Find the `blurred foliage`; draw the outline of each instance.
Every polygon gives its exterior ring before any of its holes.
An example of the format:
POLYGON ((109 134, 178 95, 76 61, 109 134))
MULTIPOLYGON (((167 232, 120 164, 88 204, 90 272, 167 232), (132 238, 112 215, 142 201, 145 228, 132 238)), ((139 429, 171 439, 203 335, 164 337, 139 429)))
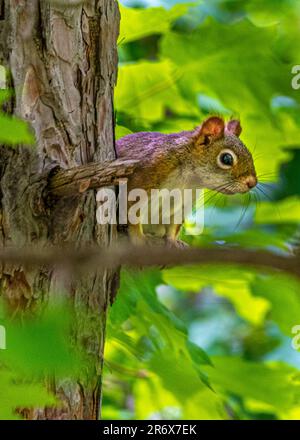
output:
MULTIPOLYGON (((260 181, 258 188, 249 195, 228 197, 208 191, 205 195, 205 227, 201 236, 186 235, 191 227, 187 221, 181 237, 194 246, 240 246, 250 249, 264 249, 289 256, 299 244, 300 202, 299 170, 300 164, 299 144, 300 126, 299 114, 300 94, 292 88, 292 66, 299 64, 300 18, 300 4, 295 0, 205 0, 187 1, 145 0, 121 0, 122 23, 119 44, 120 66, 116 97, 117 138, 132 132, 147 130, 151 131, 174 132, 194 128, 209 114, 216 113, 228 118, 235 116, 240 118, 243 128, 242 138, 253 153, 260 181)), ((259 419, 299 419, 300 395, 299 382, 300 354, 291 346, 293 326, 300 324, 300 290, 299 281, 277 271, 258 271, 247 267, 207 265, 130 272, 122 271, 121 288, 109 317, 105 361, 103 414, 104 418, 259 419)))
POLYGON ((0 349, 0 383, 1 387, 0 402, 0 419, 19 419, 23 408, 32 408, 48 406, 59 406, 60 402, 56 398, 49 390, 45 382, 45 378, 55 376, 58 380, 66 376, 71 377, 80 377, 86 369, 86 360, 76 347, 71 347, 69 340, 73 315, 69 306, 65 303, 58 302, 47 306, 38 315, 27 312, 19 313, 13 317, 2 302, 1 304, 0 315, 0 323, 5 329, 6 349, 0 349))
MULTIPOLYGON (((34 143, 34 136, 30 131, 29 127, 27 123, 13 116, 9 116, 4 113, 0 111, 0 143, 8 145, 25 144, 29 145, 34 143)), ((10 92, 6 89, 0 89, 0 108, 10 97, 10 92)), ((1 74, 0 76, 0 84, 1 82, 1 74)))

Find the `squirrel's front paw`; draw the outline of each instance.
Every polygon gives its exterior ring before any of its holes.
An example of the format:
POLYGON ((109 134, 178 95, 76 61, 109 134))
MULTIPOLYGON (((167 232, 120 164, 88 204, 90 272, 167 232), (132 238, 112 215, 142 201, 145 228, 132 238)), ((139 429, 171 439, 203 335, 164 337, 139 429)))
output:
POLYGON ((189 246, 187 243, 181 240, 173 239, 169 237, 166 237, 165 240, 166 246, 170 248, 183 249, 188 248, 189 246))

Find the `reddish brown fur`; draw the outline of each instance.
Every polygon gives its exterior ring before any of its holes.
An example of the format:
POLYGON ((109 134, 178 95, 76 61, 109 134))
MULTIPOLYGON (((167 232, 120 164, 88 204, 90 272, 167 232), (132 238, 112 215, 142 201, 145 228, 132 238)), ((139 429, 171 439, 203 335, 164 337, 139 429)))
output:
MULTIPOLYGON (((256 175, 251 153, 239 139, 241 128, 238 121, 230 121, 226 127, 223 119, 216 117, 210 117, 202 125, 194 130, 171 134, 165 134, 153 132, 142 132, 125 136, 117 141, 117 156, 121 158, 139 160, 140 165, 128 181, 128 190, 139 188, 146 190, 149 195, 151 189, 161 189, 165 183, 169 182, 170 176, 177 176, 174 182, 178 188, 188 187, 207 188, 230 194, 247 191, 246 180, 250 177, 256 181, 256 175), (238 159, 237 163, 229 170, 220 169, 217 164, 218 154, 224 149, 230 149, 238 159)), ((142 225, 131 227, 132 235, 142 236, 142 225)), ((178 232, 177 230, 171 238, 175 239, 178 232)))

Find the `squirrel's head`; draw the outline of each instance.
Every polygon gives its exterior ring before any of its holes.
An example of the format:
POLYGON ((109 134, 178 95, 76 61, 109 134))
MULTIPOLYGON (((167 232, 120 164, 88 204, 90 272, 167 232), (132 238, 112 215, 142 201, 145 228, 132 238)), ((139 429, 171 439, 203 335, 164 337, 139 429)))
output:
POLYGON ((242 130, 239 120, 232 120, 226 124, 222 118, 218 117, 211 117, 204 121, 202 125, 195 130, 193 135, 194 147, 193 152, 196 164, 199 162, 199 171, 201 168, 201 181, 206 188, 211 189, 227 194, 244 193, 256 186, 257 182, 256 173, 251 153, 239 138, 242 130))

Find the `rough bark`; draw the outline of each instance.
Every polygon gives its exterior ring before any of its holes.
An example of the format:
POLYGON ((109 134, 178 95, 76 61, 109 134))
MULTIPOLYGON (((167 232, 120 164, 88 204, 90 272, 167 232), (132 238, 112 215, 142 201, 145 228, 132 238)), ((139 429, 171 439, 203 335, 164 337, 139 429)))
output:
POLYGON ((133 160, 118 160, 104 163, 94 163, 87 165, 66 170, 57 170, 49 180, 47 191, 49 195, 62 197, 63 196, 68 196, 77 195, 84 192, 89 189, 95 189, 107 186, 116 185, 133 173, 138 162, 133 160))
MULTIPOLYGON (((91 0, 87 2, 32 0, 4 0, 5 9, 0 7, 0 63, 5 65, 10 73, 10 82, 16 92, 10 111, 30 121, 36 136, 36 150, 20 146, 13 150, 1 146, 0 155, 1 203, 0 238, 2 247, 13 246, 38 246, 49 249, 52 245, 74 245, 77 249, 88 244, 106 246, 115 240, 116 229, 109 225, 103 226, 97 225, 95 190, 89 190, 71 197, 45 198, 45 190, 52 175, 58 167, 66 170, 93 162, 100 163, 115 159, 113 93, 117 69, 117 55, 116 44, 119 25, 118 7, 116 0, 91 0)), ((116 273, 111 270, 101 269, 91 271, 79 280, 63 279, 60 272, 48 267, 28 268, 21 264, 2 264, 0 273, 2 293, 13 308, 32 308, 48 299, 52 292, 63 288, 73 301, 76 318, 74 326, 74 340, 83 346, 92 361, 92 378, 88 384, 66 378, 62 381, 53 381, 51 386, 63 402, 63 407, 55 409, 36 409, 28 415, 33 418, 68 419, 97 419, 99 410, 106 313, 110 297, 115 287, 116 273)))

